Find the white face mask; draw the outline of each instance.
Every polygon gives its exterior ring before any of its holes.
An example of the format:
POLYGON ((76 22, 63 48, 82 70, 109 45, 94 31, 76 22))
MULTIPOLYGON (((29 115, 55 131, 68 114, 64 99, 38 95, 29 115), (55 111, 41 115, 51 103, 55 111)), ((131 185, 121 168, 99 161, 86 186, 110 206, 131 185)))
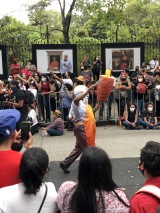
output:
POLYGON ((42 78, 42 81, 45 82, 47 80, 44 78, 42 78))
POLYGON ((143 82, 143 79, 139 78, 141 79, 138 79, 138 82, 143 82))
POLYGON ((130 111, 133 112, 134 112, 135 108, 130 108, 130 111))
POLYGON ((147 108, 150 113, 153 109, 153 107, 149 107, 147 108))
POLYGON ((12 78, 8 78, 8 82, 11 82, 13 79, 12 78))
POLYGON ((149 71, 150 70, 150 66, 147 66, 147 70, 149 71))

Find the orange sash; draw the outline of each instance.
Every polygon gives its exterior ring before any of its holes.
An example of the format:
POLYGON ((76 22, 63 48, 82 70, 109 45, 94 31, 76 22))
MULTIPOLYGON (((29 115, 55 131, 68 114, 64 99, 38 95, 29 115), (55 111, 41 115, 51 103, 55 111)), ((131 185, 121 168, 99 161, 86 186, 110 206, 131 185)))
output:
POLYGON ((86 108, 86 114, 84 120, 84 126, 86 137, 88 147, 89 146, 95 146, 95 137, 96 129, 95 120, 94 116, 93 111, 90 105, 87 105, 86 108))

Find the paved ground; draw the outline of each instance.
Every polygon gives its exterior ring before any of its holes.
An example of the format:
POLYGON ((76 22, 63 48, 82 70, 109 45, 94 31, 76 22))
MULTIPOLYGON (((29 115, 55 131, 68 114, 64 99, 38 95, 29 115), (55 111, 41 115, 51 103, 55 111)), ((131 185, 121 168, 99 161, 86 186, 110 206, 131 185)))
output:
MULTIPOLYGON (((113 167, 113 177, 115 181, 120 187, 124 188, 126 192, 129 197, 138 189, 139 189, 145 180, 137 168, 139 157, 140 150, 145 144, 148 140, 160 141, 160 130, 126 130, 122 127, 116 126, 105 126, 97 127, 96 144, 100 147, 104 149, 110 156, 113 167)), ((63 136, 55 137, 51 137, 47 136, 42 138, 40 134, 34 135, 34 146, 42 146, 46 150, 49 155, 50 161, 50 170, 46 177, 46 181, 52 181, 58 189, 62 182, 69 180, 76 180, 77 174, 78 161, 72 164, 70 168, 71 174, 64 174, 58 166, 58 162, 62 160, 70 153, 73 148, 75 144, 75 137, 73 136, 73 132, 67 132, 65 129, 65 133, 63 136)))

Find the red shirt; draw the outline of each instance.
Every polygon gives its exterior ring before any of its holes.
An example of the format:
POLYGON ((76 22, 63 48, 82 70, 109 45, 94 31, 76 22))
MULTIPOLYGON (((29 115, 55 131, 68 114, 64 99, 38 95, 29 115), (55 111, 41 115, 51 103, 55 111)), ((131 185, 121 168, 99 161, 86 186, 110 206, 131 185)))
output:
POLYGON ((13 64, 15 63, 11 64, 10 69, 12 69, 14 70, 11 70, 11 74, 13 75, 18 74, 20 74, 20 69, 20 64, 16 63, 18 64, 13 64), (19 68, 19 69, 13 69, 14 68, 19 68))
POLYGON ((49 86, 49 82, 43 83, 42 81, 41 84, 41 91, 44 92, 49 92, 50 90, 49 86))
MULTIPOLYGON (((137 194, 134 194, 130 201, 130 205, 131 205, 130 209, 130 213, 156 213, 157 211, 157 209, 160 204, 160 199, 149 193, 143 192, 141 192, 137 194)), ((160 188, 160 177, 155 177, 147 180, 144 184, 144 186, 148 185, 152 185, 156 186, 160 188)))
POLYGON ((13 185, 21 182, 19 178, 19 168, 20 162, 22 155, 22 153, 11 150, 7 150, 9 151, 0 151, 0 188, 7 186, 13 185))

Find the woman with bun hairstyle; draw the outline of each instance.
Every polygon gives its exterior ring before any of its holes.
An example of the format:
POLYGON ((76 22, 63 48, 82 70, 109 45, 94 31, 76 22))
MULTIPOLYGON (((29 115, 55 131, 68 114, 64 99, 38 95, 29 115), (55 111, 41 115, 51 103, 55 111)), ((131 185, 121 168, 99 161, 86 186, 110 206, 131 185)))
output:
POLYGON ((27 149, 22 156, 20 164, 20 168, 19 175, 22 183, 17 184, 12 186, 6 187, 0 189, 0 212, 15 213, 29 213, 27 212, 33 213, 38 212, 57 213, 57 206, 56 202, 57 198, 57 193, 54 184, 50 182, 44 182, 43 179, 48 170, 49 160, 48 155, 45 150, 39 147, 32 147, 34 148, 27 149))

